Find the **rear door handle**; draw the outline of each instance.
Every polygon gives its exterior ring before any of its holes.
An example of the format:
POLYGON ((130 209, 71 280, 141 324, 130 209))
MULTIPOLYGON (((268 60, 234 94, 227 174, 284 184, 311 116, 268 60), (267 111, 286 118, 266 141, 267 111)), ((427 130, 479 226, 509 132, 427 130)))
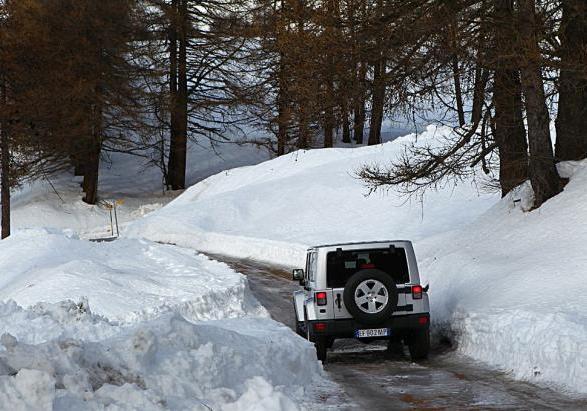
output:
POLYGON ((336 300, 335 300, 339 310, 341 310, 342 309, 341 294, 338 293, 337 296, 336 300))

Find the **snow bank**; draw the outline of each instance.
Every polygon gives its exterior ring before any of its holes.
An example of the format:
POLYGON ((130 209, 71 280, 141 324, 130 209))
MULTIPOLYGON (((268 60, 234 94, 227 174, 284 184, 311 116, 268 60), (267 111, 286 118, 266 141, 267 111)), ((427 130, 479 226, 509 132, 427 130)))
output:
POLYGON ((129 239, 108 243, 92 243, 52 230, 22 230, 0 244, 0 398, 1 408, 68 410, 72 409, 177 410, 191 409, 248 410, 296 410, 307 401, 314 401, 317 385, 331 388, 324 378, 312 344, 299 337, 288 328, 270 319, 267 313, 249 293, 245 277, 226 266, 188 249, 129 239))
MULTIPOLYGON (((496 199, 494 195, 480 195, 473 184, 465 184, 426 195, 424 209, 421 203, 400 198, 395 193, 367 195, 363 183, 353 175, 363 165, 375 162, 386 163, 401 153, 404 145, 416 139, 416 135, 410 135, 382 145, 352 149, 330 149, 295 152, 258 165, 231 170, 211 177, 192 187, 164 208, 134 223, 126 230, 125 235, 184 245, 203 251, 226 254, 293 266, 303 265, 306 247, 321 243, 378 239, 419 239, 458 228, 488 209, 496 199)), ((450 128, 432 126, 417 137, 420 141, 450 135, 450 128)))
POLYGON ((219 319, 260 313, 262 309, 252 298, 248 292, 246 279, 223 264, 211 260, 190 250, 143 241, 124 240, 108 243, 93 243, 66 236, 58 232, 44 229, 19 231, 3 242, 0 251, 0 300, 12 299, 24 306, 34 305, 41 301, 54 303, 70 299, 88 298, 96 313, 112 320, 127 322, 152 317, 174 308, 191 320, 219 319))
POLYGON ((50 326, 54 335, 43 342, 30 343, 30 330, 23 329, 0 336, 0 404, 7 409, 51 409, 60 410, 83 409, 165 410, 169 409, 220 410, 297 410, 299 405, 304 406, 304 390, 312 384, 323 384, 319 363, 314 360, 315 352, 312 345, 297 336, 284 326, 265 318, 236 319, 190 323, 177 313, 163 314, 154 319, 122 327, 85 309, 72 316, 71 306, 55 305, 45 312, 34 309, 24 309, 13 302, 0 305, 0 329, 14 328, 14 324, 24 321, 50 326), (93 335, 108 336, 94 341, 87 340, 80 329, 95 329, 93 335))
POLYGON ((454 332, 461 352, 510 372, 517 378, 547 384, 587 394, 587 283, 585 279, 587 232, 587 161, 560 165, 561 174, 571 178, 564 192, 544 204, 540 209, 528 213, 522 210, 531 204, 532 189, 526 184, 502 200, 476 221, 460 230, 418 242, 420 269, 430 280, 432 293, 431 302, 433 314, 439 327, 446 326, 454 332))

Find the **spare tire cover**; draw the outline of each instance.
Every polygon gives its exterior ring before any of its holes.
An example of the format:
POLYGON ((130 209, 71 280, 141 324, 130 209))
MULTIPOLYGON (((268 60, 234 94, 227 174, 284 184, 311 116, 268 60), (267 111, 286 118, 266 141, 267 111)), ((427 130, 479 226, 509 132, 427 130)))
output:
POLYGON ((398 294, 397 287, 391 276, 380 270, 376 269, 365 269, 357 272, 350 277, 345 286, 343 296, 343 300, 347 309, 356 320, 361 323, 371 325, 375 325, 389 319, 397 307, 398 301, 398 294))

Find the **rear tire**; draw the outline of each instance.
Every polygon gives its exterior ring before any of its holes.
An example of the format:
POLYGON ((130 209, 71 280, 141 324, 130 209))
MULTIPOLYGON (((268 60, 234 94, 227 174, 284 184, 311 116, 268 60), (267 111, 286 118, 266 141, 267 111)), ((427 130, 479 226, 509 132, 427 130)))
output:
POLYGON ((304 329, 303 330, 303 335, 309 342, 313 342, 316 350, 317 355, 317 359, 323 363, 326 363, 327 351, 329 345, 329 341, 328 337, 320 336, 313 336, 310 332, 310 325, 308 322, 304 322, 303 325, 304 329))
POLYGON ((306 333, 305 326, 304 322, 298 321, 296 321, 296 333, 300 336, 304 338, 306 338, 306 333))
POLYGON ((428 358, 430 347, 430 337, 429 330, 428 329, 424 330, 419 330, 413 331, 409 337, 408 342, 408 346, 411 358, 411 360, 415 362, 425 360, 428 358))
POLYGON ((398 356, 403 355, 404 351, 404 347, 402 343, 401 338, 392 338, 387 341, 387 355, 394 356, 398 356))
POLYGON ((328 342, 325 337, 321 337, 316 339, 315 346, 317 354, 317 359, 323 363, 324 364, 326 363, 327 353, 328 342))

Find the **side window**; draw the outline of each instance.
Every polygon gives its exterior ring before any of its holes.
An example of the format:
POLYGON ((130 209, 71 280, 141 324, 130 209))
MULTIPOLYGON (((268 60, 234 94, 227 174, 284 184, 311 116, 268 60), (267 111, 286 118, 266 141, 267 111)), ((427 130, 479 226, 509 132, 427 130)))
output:
POLYGON ((314 281, 317 268, 317 252, 313 252, 308 255, 308 273, 309 279, 310 281, 314 281))
POLYGON ((311 257, 312 253, 308 253, 307 256, 306 261, 306 265, 304 275, 304 281, 307 283, 309 280, 310 265, 311 257))

